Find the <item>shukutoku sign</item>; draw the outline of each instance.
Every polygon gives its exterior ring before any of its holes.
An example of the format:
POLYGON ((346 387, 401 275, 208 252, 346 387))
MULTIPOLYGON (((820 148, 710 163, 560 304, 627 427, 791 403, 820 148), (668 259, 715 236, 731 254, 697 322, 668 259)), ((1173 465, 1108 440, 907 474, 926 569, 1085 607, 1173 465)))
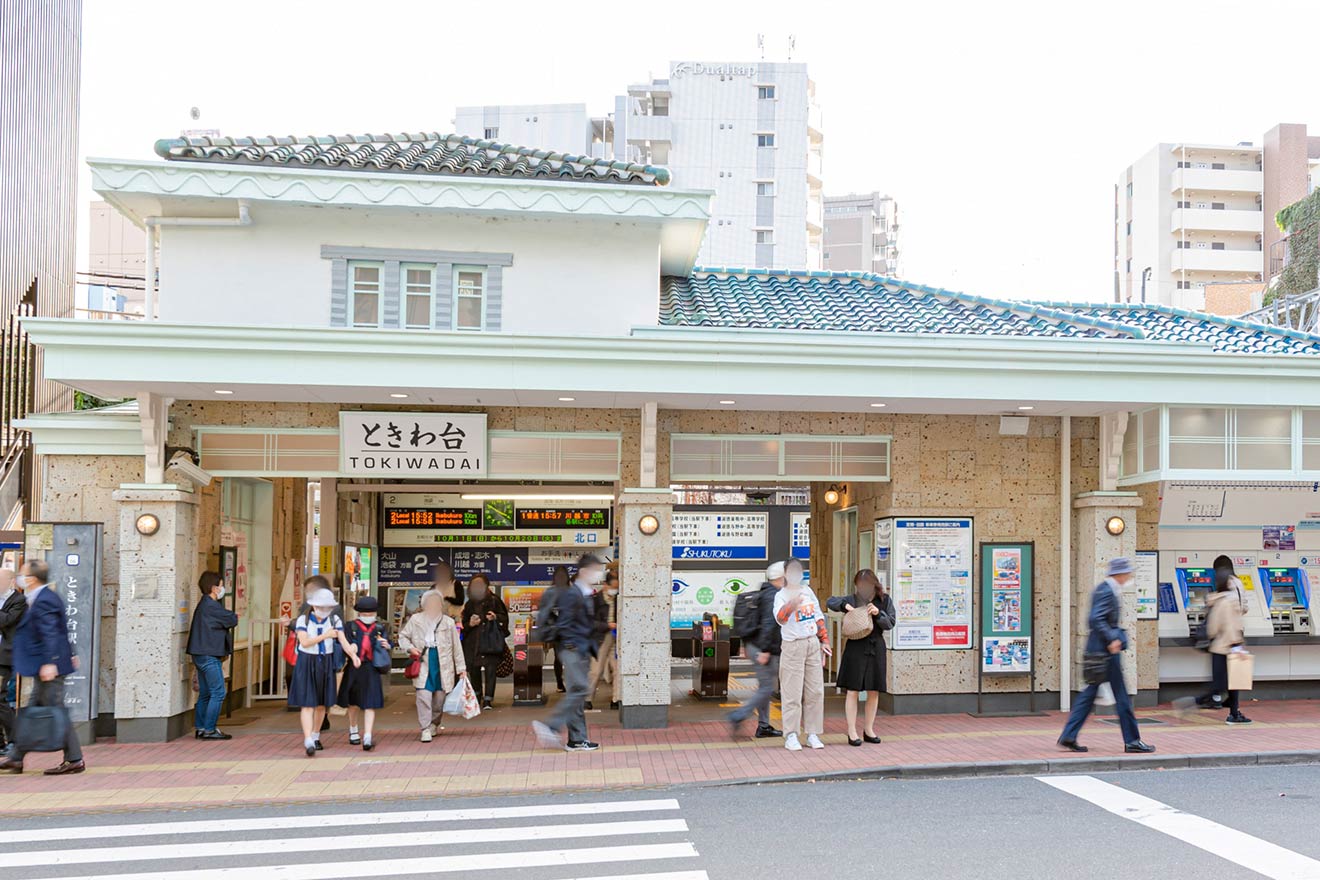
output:
POLYGON ((486 416, 481 414, 411 413, 389 412, 340 412, 340 471, 344 474, 369 476, 420 477, 452 476, 480 478, 486 476, 487 458, 486 416))

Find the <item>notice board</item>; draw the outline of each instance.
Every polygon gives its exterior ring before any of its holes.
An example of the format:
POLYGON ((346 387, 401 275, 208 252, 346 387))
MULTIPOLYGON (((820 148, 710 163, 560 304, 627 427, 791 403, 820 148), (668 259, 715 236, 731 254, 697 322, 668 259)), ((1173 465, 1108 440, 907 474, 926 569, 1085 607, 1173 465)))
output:
POLYGON ((1033 651, 1034 543, 983 543, 980 548, 981 644, 981 669, 985 675, 1008 674, 1024 674, 1032 672, 1034 661, 1033 651))
MULTIPOLYGON (((969 518, 899 518, 893 520, 891 560, 891 590, 898 617, 893 633, 892 646, 895 650, 920 649, 968 649, 972 647, 972 610, 973 520, 969 518)), ((876 538, 876 553, 880 552, 882 541, 876 538)))

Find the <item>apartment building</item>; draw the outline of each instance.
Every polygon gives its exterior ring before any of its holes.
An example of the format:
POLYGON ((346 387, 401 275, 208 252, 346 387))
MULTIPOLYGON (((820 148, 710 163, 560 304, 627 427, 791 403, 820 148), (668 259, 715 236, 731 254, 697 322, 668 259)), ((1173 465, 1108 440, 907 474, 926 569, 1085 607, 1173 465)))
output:
POLYGON ((1205 308, 1207 285, 1265 284, 1269 279, 1271 250, 1282 237, 1273 220, 1276 210, 1306 194, 1315 183, 1320 157, 1320 138, 1307 137, 1305 125, 1280 124, 1263 137, 1263 147, 1246 141, 1231 145, 1159 143, 1124 171, 1114 189, 1114 217, 1115 301, 1150 302, 1195 309, 1205 308))
POLYGON ((895 198, 877 192, 824 197, 824 224, 822 252, 823 269, 834 271, 864 271, 892 277, 900 277, 898 237, 898 208, 895 198))
POLYGON ((605 116, 590 117, 582 104, 498 105, 457 108, 454 124, 457 133, 504 143, 527 145, 584 155, 666 166, 676 187, 713 190, 712 217, 698 260, 704 265, 767 268, 821 268, 823 228, 822 157, 824 139, 814 86, 805 64, 764 62, 718 63, 672 61, 668 76, 629 86, 605 116))
POLYGON ((88 212, 89 228, 86 262, 87 269, 82 280, 87 283, 86 289, 78 299, 78 309, 90 318, 115 317, 109 313, 124 312, 141 315, 144 311, 144 283, 146 234, 105 201, 97 200, 90 203, 88 212))

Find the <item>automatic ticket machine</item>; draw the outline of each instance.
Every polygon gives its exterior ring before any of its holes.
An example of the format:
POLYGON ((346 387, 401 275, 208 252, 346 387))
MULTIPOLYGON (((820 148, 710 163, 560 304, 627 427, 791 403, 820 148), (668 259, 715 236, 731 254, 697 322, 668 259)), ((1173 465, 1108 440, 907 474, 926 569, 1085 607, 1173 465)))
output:
MULTIPOLYGON (((1198 553, 1170 554, 1162 552, 1160 561, 1159 610, 1159 637, 1164 638, 1188 638, 1200 632, 1208 613, 1208 599, 1215 589, 1215 575, 1212 564, 1215 553, 1198 553)), ((1273 636, 1276 631, 1272 623, 1269 602, 1257 579, 1257 572, 1248 566, 1257 559, 1235 559, 1235 570, 1243 584, 1249 611, 1244 620, 1244 631, 1247 638, 1273 636)))
POLYGON ((1305 569, 1293 567, 1262 567, 1257 570, 1274 634, 1313 634, 1312 618, 1309 605, 1310 597, 1309 580, 1305 569))

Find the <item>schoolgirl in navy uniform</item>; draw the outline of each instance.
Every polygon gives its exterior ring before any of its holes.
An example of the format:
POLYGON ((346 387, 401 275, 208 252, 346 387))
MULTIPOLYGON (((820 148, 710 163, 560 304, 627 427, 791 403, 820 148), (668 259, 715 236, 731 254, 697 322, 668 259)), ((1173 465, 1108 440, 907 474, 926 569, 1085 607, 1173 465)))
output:
POLYGON ((359 616, 347 625, 347 638, 356 648, 360 665, 346 668, 338 692, 338 705, 348 709, 350 746, 360 744, 365 752, 374 749, 373 730, 376 710, 384 707, 384 692, 382 678, 389 673, 376 670, 373 659, 379 651, 389 656, 391 645, 384 625, 377 621, 378 599, 363 595, 353 606, 359 616), (358 719, 359 709, 363 715, 363 728, 359 736, 358 719))
POLYGON ((294 624, 298 642, 298 656, 288 697, 288 706, 300 708, 305 752, 310 757, 321 749, 320 728, 328 708, 336 702, 336 672, 333 646, 326 643, 338 640, 353 667, 359 667, 358 647, 345 637, 343 620, 333 611, 337 603, 324 578, 316 576, 308 579, 309 593, 307 602, 312 607, 309 612, 298 617, 294 624))

